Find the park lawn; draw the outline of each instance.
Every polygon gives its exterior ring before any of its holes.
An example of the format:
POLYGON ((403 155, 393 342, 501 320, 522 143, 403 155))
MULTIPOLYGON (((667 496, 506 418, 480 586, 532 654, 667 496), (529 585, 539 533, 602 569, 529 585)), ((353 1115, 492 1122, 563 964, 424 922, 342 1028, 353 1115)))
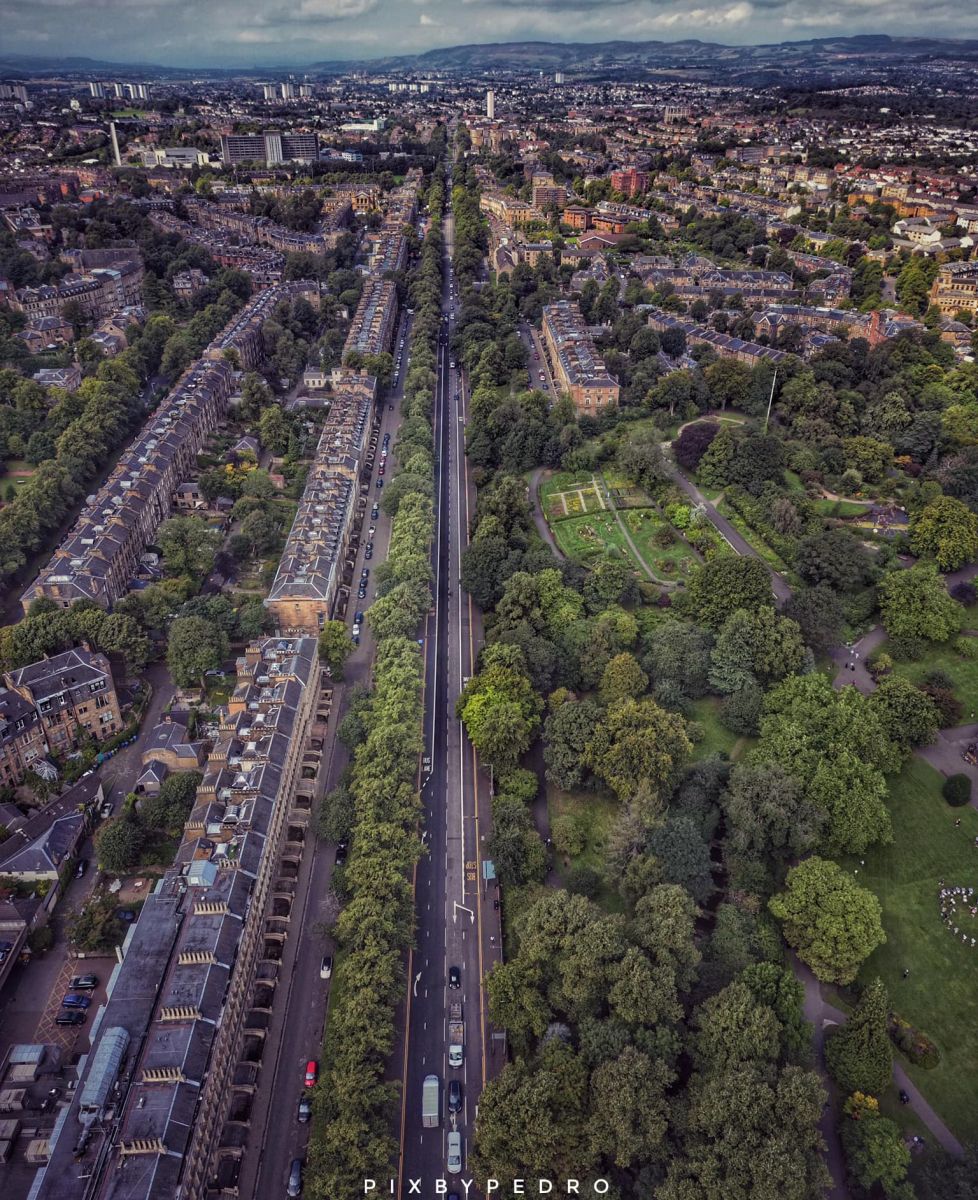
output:
MULTIPOLYGON (((955 696, 964 706, 962 721, 967 722, 972 719, 971 713, 978 711, 978 661, 966 658, 957 653, 950 645, 929 645, 924 656, 919 661, 894 660, 894 671, 916 684, 921 684, 929 672, 936 670, 943 671, 952 680, 955 696)), ((889 652, 889 642, 880 647, 880 652, 889 652)))
POLYGON ((16 476, 24 479, 28 478, 34 474, 37 468, 25 460, 15 459, 7 461, 5 465, 5 472, 7 476, 16 476))
POLYGON ((871 503, 843 500, 834 500, 826 498, 815 500, 813 506, 816 514, 827 517, 849 518, 863 515, 867 513, 871 503))
MULTIPOLYGON (((878 975, 887 986, 891 1008, 928 1035, 939 1047, 942 1061, 932 1071, 914 1066, 900 1057, 910 1076, 949 1127, 963 1142, 978 1139, 978 989, 975 985, 978 949, 955 939, 939 917, 938 882, 943 878, 948 886, 978 886, 978 811, 971 807, 952 809, 941 798, 942 775, 916 757, 889 784, 894 843, 866 851, 864 866, 854 856, 842 860, 843 867, 858 872, 857 881, 872 890, 880 900, 887 942, 873 953, 863 966, 859 979, 866 983, 878 975), (953 826, 959 816, 963 826, 953 826), (912 973, 904 980, 905 967, 912 973)), ((970 926, 972 920, 965 910, 962 921, 970 926)), ((978 938, 978 920, 974 921, 974 935, 978 938)))
POLYGON ((700 761, 718 753, 724 753, 735 762, 756 739, 739 735, 727 728, 720 719, 720 701, 718 697, 708 696, 693 702, 690 707, 691 719, 700 724, 704 734, 703 738, 694 745, 692 756, 694 761, 700 761))
MULTIPOLYGON (((570 868, 581 865, 587 866, 603 874, 606 839, 619 811, 619 804, 609 792, 565 792, 547 783, 547 801, 551 828, 556 816, 571 814, 580 819, 586 828, 585 847, 579 855, 570 856, 554 851, 554 867, 564 880, 570 868)), ((623 903, 618 892, 603 883, 595 901, 608 911, 622 911, 623 903)))
POLYGON ((785 484, 790 492, 796 493, 804 495, 806 490, 805 486, 800 477, 795 471, 785 469, 784 474, 785 484))
POLYGON ((586 565, 607 554, 626 559, 633 569, 641 569, 641 565, 636 562, 627 545, 613 513, 581 515, 575 518, 558 521, 552 526, 555 539, 563 553, 569 558, 586 565))
POLYGON ((620 514, 640 554, 655 575, 665 579, 676 580, 686 577, 698 560, 692 548, 677 535, 673 544, 665 548, 655 544, 654 538, 658 531, 670 525, 655 509, 625 509, 620 514))

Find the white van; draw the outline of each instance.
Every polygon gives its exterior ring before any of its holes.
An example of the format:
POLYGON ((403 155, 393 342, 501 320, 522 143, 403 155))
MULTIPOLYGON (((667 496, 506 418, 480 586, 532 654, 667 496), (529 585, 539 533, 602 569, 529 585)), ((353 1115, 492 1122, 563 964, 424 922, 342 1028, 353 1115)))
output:
POLYGON ((460 1174, 462 1167, 462 1151, 461 1134, 458 1132, 449 1132, 447 1139, 447 1169, 450 1174, 460 1174))

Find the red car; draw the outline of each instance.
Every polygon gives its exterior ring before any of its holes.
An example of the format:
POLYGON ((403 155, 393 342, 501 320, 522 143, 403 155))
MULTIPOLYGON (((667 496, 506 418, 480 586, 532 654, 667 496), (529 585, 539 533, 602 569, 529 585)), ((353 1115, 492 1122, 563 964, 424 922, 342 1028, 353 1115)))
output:
POLYGON ((314 1060, 309 1060, 306 1066, 304 1080, 306 1087, 311 1087, 315 1085, 318 1079, 318 1063, 314 1060))

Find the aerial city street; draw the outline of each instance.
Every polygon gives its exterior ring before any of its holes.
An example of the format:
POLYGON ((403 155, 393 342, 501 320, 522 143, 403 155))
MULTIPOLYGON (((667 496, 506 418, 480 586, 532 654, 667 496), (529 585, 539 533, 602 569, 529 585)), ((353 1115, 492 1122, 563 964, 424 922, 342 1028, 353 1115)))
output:
POLYGON ((517 5, 505 0, 329 0, 284 11, 263 0, 193 9, 10 1, 0 65, 0 1154, 6 1200, 306 1200, 606 1196, 611 1200, 971 1200, 978 1183, 978 14, 844 0, 818 19, 795 0, 694 9, 676 0, 517 5))

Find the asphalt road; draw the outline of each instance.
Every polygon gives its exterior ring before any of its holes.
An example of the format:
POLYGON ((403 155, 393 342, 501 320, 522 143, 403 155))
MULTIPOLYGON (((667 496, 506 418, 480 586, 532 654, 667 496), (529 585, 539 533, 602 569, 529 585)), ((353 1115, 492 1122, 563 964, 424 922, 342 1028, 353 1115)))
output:
MULTIPOLYGON (((303 1078, 306 1062, 319 1059, 331 985, 319 977, 323 956, 334 948, 321 929, 335 860, 335 848, 316 839, 314 815, 307 835, 271 1023, 263 1055, 263 1066, 251 1115, 251 1134, 238 1181, 239 1195, 249 1197, 284 1197, 292 1159, 305 1158, 311 1125, 297 1122, 297 1105, 304 1091, 303 1078)), ((353 684, 369 684, 375 645, 368 625, 364 624, 360 644, 346 661, 343 683, 335 688, 316 792, 317 801, 337 782, 348 758, 344 747, 335 739, 336 727, 346 708, 346 698, 353 684)), ((353 578, 355 584, 364 565, 374 568, 386 558, 390 534, 390 520, 382 513, 372 522, 371 508, 384 494, 375 488, 383 435, 390 432, 392 448, 401 417, 400 405, 405 369, 401 367, 398 386, 390 391, 389 402, 382 402, 380 435, 353 578), (373 561, 363 561, 369 525, 375 524, 373 561)), ((345 617, 350 626, 357 610, 366 610, 373 598, 375 585, 372 570, 365 600, 358 600, 353 590, 345 617)), ((404 337, 407 348, 410 318, 403 316, 397 339, 404 337)))
MULTIPOLYGON (((413 1194, 410 1181, 421 1179, 422 1194, 433 1194, 436 1179, 447 1178, 449 1191, 462 1192, 479 1097, 486 1081, 502 1063, 502 1051, 492 1052, 481 979, 499 953, 500 940, 494 887, 485 888, 481 878, 489 816, 489 787, 455 713, 456 698, 474 670, 482 635, 481 615, 459 585, 460 564, 475 500, 464 455, 464 430, 468 395, 459 371, 453 367, 450 346, 439 344, 435 414, 436 537, 433 552, 435 605, 425 625, 425 750, 422 777, 427 852, 416 873, 417 949, 410 955, 408 995, 404 1010, 400 1180, 400 1195, 413 1194), (451 1069, 447 1062, 449 1004, 461 1001, 465 1030, 463 1066, 451 1069), (421 1127, 422 1082, 430 1074, 440 1077, 441 1113, 437 1129, 421 1127), (447 1173, 447 1135, 453 1128, 462 1135, 463 1169, 459 1176, 447 1173), (464 1100, 459 1114, 446 1113, 446 1089, 449 1078, 461 1081, 464 1100), (460 968, 460 988, 448 988, 449 968, 460 968)), ((454 221, 448 212, 443 223, 446 254, 443 315, 449 315, 448 335, 453 329, 450 262, 454 221)))

